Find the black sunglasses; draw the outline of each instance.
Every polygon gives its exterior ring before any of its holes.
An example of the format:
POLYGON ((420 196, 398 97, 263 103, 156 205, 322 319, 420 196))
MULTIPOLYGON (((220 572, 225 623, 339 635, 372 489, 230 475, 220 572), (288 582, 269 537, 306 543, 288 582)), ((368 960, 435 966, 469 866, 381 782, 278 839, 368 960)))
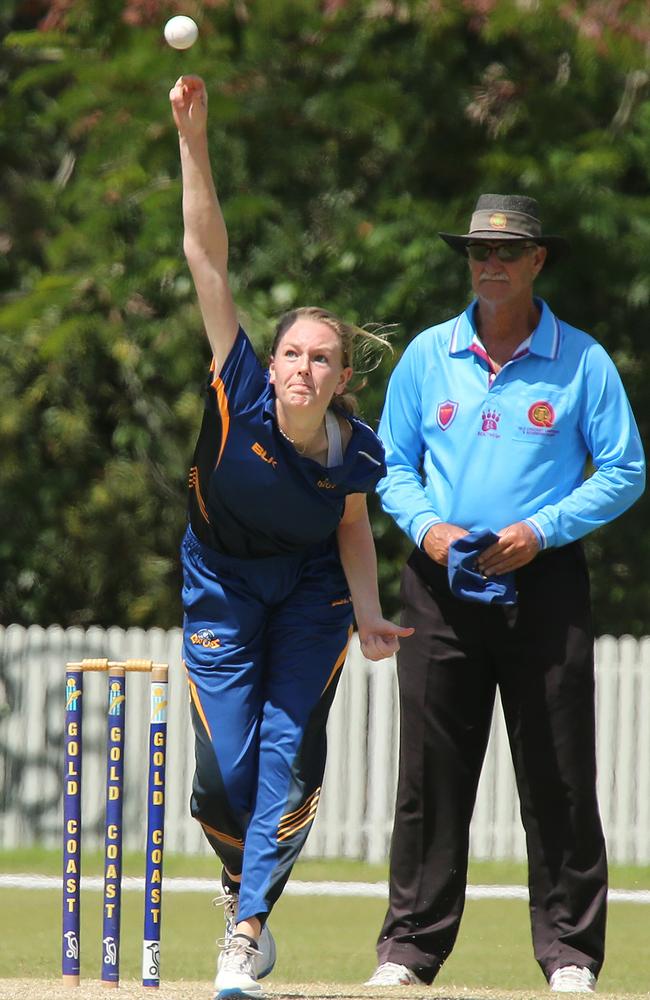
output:
POLYGON ((519 260, 527 250, 534 248, 537 244, 514 241, 511 243, 505 243, 494 245, 490 243, 471 243, 466 246, 467 253, 470 258, 475 261, 486 261, 493 251, 501 262, 510 262, 519 260))

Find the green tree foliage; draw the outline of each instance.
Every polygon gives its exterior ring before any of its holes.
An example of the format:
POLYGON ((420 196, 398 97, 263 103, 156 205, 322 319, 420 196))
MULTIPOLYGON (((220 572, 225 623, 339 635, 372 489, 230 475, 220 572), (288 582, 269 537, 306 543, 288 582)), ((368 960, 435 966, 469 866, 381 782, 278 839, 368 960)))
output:
MULTIPOLYGON (((0 17, 0 296, 0 520, 0 617, 4 622, 168 626, 179 622, 177 550, 184 523, 186 473, 201 412, 200 392, 209 359, 182 250, 177 142, 166 97, 181 72, 199 72, 209 84, 211 154, 230 232, 233 283, 241 314, 261 351, 280 312, 297 304, 323 304, 358 322, 396 323, 395 356, 370 376, 362 401, 367 419, 377 420, 390 367, 412 335, 460 311, 470 296, 465 266, 436 236, 439 230, 463 231, 480 191, 523 191, 541 199, 548 230, 570 236, 574 254, 541 278, 539 290, 564 319, 593 333, 612 354, 622 373, 646 441, 650 427, 648 325, 650 314, 650 179, 649 23, 647 3, 530 0, 372 0, 239 0, 183 5, 200 23, 200 41, 187 53, 172 52, 161 39, 162 24, 182 5, 153 0, 14 0, 0 17)), ((650 633, 650 531, 646 499, 616 523, 588 538, 598 629, 616 633, 650 633)), ((396 613, 399 566, 410 545, 373 503, 385 606, 396 613)))

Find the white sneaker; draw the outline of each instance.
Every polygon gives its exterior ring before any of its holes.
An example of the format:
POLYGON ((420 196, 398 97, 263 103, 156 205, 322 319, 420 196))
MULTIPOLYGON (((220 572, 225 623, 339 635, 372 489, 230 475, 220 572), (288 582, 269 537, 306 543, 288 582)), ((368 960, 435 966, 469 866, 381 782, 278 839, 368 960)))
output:
POLYGON ((559 968, 553 972, 550 978, 549 983, 551 991, 579 993, 595 992, 596 988, 596 979, 593 973, 587 968, 572 965, 559 968))
POLYGON ((404 965, 388 962, 379 965, 373 974, 363 985, 366 986, 393 986, 426 985, 418 976, 404 965))
POLYGON ((223 941, 223 949, 219 957, 217 973, 214 986, 216 991, 214 1000, 226 1000, 231 997, 236 997, 240 1000, 248 997, 258 1000, 264 997, 262 988, 257 981, 257 962, 259 955, 259 949, 247 936, 237 934, 232 936, 228 942, 223 941))
MULTIPOLYGON (((222 893, 213 900, 214 905, 222 905, 224 909, 225 929, 223 943, 225 949, 234 935, 238 918, 238 904, 239 898, 238 893, 222 884, 222 893)), ((257 978, 262 979, 270 974, 276 962, 276 945, 272 934, 266 922, 262 929, 258 943, 258 953, 256 957, 257 973, 257 978)), ((216 969, 220 969, 224 951, 222 950, 219 955, 216 969)))

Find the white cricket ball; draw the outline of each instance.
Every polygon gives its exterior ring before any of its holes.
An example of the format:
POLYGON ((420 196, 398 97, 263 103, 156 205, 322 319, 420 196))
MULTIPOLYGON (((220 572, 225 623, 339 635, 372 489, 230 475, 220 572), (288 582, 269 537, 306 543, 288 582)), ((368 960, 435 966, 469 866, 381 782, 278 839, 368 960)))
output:
POLYGON ((165 39, 170 46, 176 49, 181 50, 187 49, 193 45, 197 39, 198 35, 198 27, 192 18, 184 15, 177 15, 168 20, 164 28, 164 35, 165 39))

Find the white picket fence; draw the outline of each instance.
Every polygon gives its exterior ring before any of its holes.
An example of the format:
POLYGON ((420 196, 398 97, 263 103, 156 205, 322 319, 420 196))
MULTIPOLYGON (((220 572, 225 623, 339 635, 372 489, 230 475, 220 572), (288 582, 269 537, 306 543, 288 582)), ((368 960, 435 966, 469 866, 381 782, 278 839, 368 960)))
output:
MULTIPOLYGON (((59 846, 61 836, 64 686, 64 663, 86 657, 147 658, 170 663, 166 820, 166 849, 182 853, 209 853, 197 823, 189 817, 188 803, 193 769, 193 747, 185 677, 180 655, 180 630, 22 628, 14 625, 0 629, 0 849, 37 844, 59 846)), ((369 663, 361 656, 355 636, 330 717, 328 763, 319 812, 305 849, 306 856, 346 857, 380 861, 388 855, 396 781, 399 720, 394 662, 369 663)), ((650 639, 604 637, 596 643, 599 795, 610 860, 623 863, 650 864, 650 639)), ((474 858, 524 859, 525 845, 505 728, 498 706, 472 824, 471 851, 474 858)), ((84 846, 100 847, 103 842, 107 680, 98 673, 85 677, 83 767, 84 846)), ((137 850, 144 848, 144 808, 146 791, 148 678, 144 675, 130 674, 127 681, 127 729, 125 759, 125 848, 137 850)))

